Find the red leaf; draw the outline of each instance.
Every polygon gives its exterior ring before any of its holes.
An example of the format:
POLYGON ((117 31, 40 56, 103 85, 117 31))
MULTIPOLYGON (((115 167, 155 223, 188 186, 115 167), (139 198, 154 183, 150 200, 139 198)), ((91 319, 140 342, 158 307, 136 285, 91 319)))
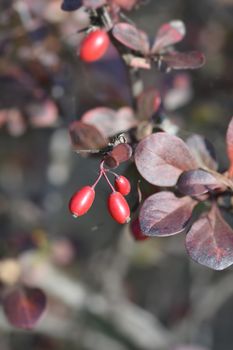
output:
POLYGON ((188 233, 186 239, 186 246, 188 253, 192 259, 198 263, 206 266, 215 270, 222 270, 228 267, 233 264, 233 231, 231 227, 226 223, 216 205, 213 205, 211 211, 203 215, 199 220, 195 222, 191 229, 188 233))
POLYGON ((229 175, 231 177, 233 177, 233 116, 229 124, 226 137, 227 148, 227 152, 229 160, 230 160, 229 175))
MULTIPOLYGON (((207 192, 216 190, 221 188, 221 184, 219 180, 213 175, 209 173, 206 171, 199 169, 195 170, 192 170, 182 173, 179 179, 178 178, 177 186, 180 192, 186 195, 195 196, 201 195, 207 193, 207 192)), ((225 190, 225 185, 224 188, 225 190)))
POLYGON ((9 322, 13 325, 18 328, 26 329, 30 329, 34 328, 36 324, 45 310, 46 306, 46 298, 44 294, 40 289, 34 288, 17 288, 5 296, 3 300, 3 308, 6 316, 9 322))
POLYGON ((69 131, 71 139, 71 140, 74 150, 98 150, 107 146, 108 143, 106 139, 94 126, 90 125, 84 123, 79 121, 74 121, 70 126, 69 131))
POLYGON ((183 22, 179 20, 175 20, 161 26, 156 36, 152 49, 152 53, 159 53, 162 49, 166 47, 174 44, 182 40, 185 35, 186 31, 185 26, 183 22))
POLYGON ((196 169, 197 165, 186 144, 178 137, 162 132, 158 132, 147 137, 140 142, 137 147, 135 153, 135 161, 138 171, 148 182, 158 186, 174 186, 182 172, 187 170, 196 169))
POLYGON ((212 170, 217 170, 218 165, 217 164, 216 156, 215 151, 213 146, 208 140, 203 137, 199 135, 193 135, 186 140, 186 142, 197 162, 200 167, 206 168, 206 167, 212 170))
POLYGON ((153 114, 157 112, 160 106, 161 102, 161 97, 159 92, 155 89, 146 89, 138 98, 138 102, 137 100, 138 109, 137 107, 139 118, 142 120, 148 120, 153 114))
POLYGON ((106 0, 83 0, 83 4, 85 7, 95 9, 102 6, 106 4, 106 0))
POLYGON ((179 198, 175 196, 172 192, 164 192, 166 191, 154 194, 146 199, 140 211, 139 218, 140 225, 142 233, 149 236, 160 236, 158 237, 174 235, 180 233, 184 231, 191 217, 193 209, 196 204, 195 201, 188 197, 179 198))
POLYGON ((126 131, 136 126, 137 122, 135 118, 133 110, 129 107, 125 107, 121 108, 117 111, 111 110, 113 109, 103 107, 99 107, 91 110, 84 114, 81 119, 85 124, 89 124, 94 126, 106 137, 110 137, 115 135, 121 132, 126 131))
POLYGON ((117 167, 122 163, 129 160, 131 158, 132 154, 132 149, 130 145, 126 143, 116 145, 113 150, 106 155, 105 160, 105 165, 106 165, 111 168, 113 168, 117 167))
POLYGON ((117 23, 113 28, 112 33, 115 38, 124 45, 131 49, 135 51, 138 51, 144 53, 148 53, 149 49, 149 44, 148 37, 146 33, 138 29, 134 26, 130 24, 126 23, 117 23))
POLYGON ((203 66, 205 62, 205 56, 201 53, 196 51, 184 53, 174 51, 170 53, 162 56, 162 60, 166 63, 169 68, 174 69, 195 69, 199 68, 203 66))

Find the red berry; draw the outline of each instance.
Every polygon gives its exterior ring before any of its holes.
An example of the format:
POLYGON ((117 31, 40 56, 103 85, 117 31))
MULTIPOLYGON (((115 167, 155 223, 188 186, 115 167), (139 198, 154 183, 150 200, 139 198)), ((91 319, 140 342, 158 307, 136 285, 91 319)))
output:
POLYGON ((130 210, 127 202, 121 193, 117 192, 112 192, 108 199, 108 208, 110 213, 114 220, 121 224, 124 224, 130 221, 130 210))
POLYGON ((117 191, 121 193, 121 194, 125 196, 129 194, 131 190, 131 186, 129 181, 126 177, 122 176, 117 176, 115 179, 115 187, 117 191))
POLYGON ((95 196, 95 190, 92 188, 94 187, 86 186, 74 194, 70 200, 69 205, 69 209, 73 216, 78 217, 83 215, 89 210, 93 203, 95 196))
POLYGON ((83 61, 88 62, 93 62, 99 60, 106 52, 109 46, 110 42, 110 40, 108 34, 104 31, 99 29, 92 32, 85 37, 82 42, 80 46, 80 57, 83 61))
POLYGON ((136 241, 143 241, 149 238, 149 237, 143 234, 140 227, 139 220, 137 217, 136 219, 132 221, 131 226, 131 232, 133 236, 136 241))

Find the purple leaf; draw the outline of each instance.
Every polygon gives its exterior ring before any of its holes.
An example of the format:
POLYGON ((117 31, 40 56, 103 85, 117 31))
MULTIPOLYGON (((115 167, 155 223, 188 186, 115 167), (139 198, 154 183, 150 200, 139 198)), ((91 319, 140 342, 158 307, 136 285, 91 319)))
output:
POLYGON ((83 5, 88 8, 94 9, 98 9, 97 8, 105 5, 106 4, 106 0, 83 0, 83 5))
POLYGON ((166 47, 174 44, 181 41, 185 35, 186 31, 185 26, 183 22, 179 20, 174 20, 161 26, 156 36, 152 49, 152 53, 159 53, 162 49, 166 47))
POLYGON ((213 191, 221 188, 221 182, 215 176, 211 174, 206 171, 199 169, 195 170, 193 170, 187 171, 181 174, 180 178, 178 180, 177 184, 179 191, 183 194, 192 196, 196 196, 204 194, 210 191, 213 191))
POLYGON ((16 288, 5 296, 3 299, 3 306, 4 312, 9 322, 13 325, 18 328, 26 329, 30 329, 34 328, 36 324, 45 310, 46 306, 46 298, 44 294, 40 289, 34 288, 16 288))
POLYGON ((205 62, 205 57, 202 53, 195 51, 185 53, 177 52, 173 51, 172 53, 166 54, 162 56, 162 60, 167 64, 168 68, 175 69, 195 69, 199 68, 203 66, 205 62))
POLYGON ((188 197, 179 198, 175 196, 172 192, 164 192, 166 191, 154 194, 146 199, 140 211, 139 218, 140 225, 142 233, 149 236, 160 236, 158 237, 174 235, 184 231, 191 217, 193 209, 196 204, 195 201, 188 197))
POLYGON ((226 137, 227 148, 227 152, 229 160, 230 160, 229 175, 231 177, 233 177, 233 116, 229 124, 226 137))
POLYGON ((74 150, 97 150, 105 147, 109 144, 108 143, 106 139, 94 126, 90 125, 84 123, 79 121, 74 121, 70 126, 69 131, 72 144, 74 150))
POLYGON ((201 167, 206 168, 206 167, 212 170, 217 170, 218 165, 217 163, 215 151, 213 146, 208 140, 203 137, 199 135, 193 135, 186 140, 186 142, 188 146, 196 160, 200 168, 201 167))
POLYGON ((129 160, 131 158, 132 154, 132 149, 130 145, 126 143, 116 145, 113 150, 106 155, 105 160, 105 165, 109 166, 107 167, 113 168, 117 167, 122 163, 129 160))
POLYGON ((222 270, 228 267, 233 264, 233 231, 231 227, 226 223, 216 205, 213 205, 211 210, 207 213, 203 214, 199 220, 195 222, 191 229, 188 233, 186 239, 186 246, 188 253, 192 259, 198 263, 206 266, 215 270, 222 270))
POLYGON ((111 110, 113 109, 103 107, 99 107, 91 110, 84 114, 81 119, 85 124, 89 124, 94 126, 106 137, 110 137, 115 135, 121 132, 126 131, 136 126, 137 122, 135 118, 133 110, 129 107, 125 107, 121 108, 117 111, 111 110))
POLYGON ((149 182, 158 186, 174 186, 179 178, 180 174, 184 171, 195 169, 197 168, 196 162, 185 143, 178 137, 162 132, 158 132, 147 137, 140 142, 137 147, 135 153, 135 163, 140 174, 149 182))
POLYGON ((113 28, 112 33, 115 38, 124 45, 133 50, 141 52, 145 54, 148 53, 149 49, 149 44, 148 37, 146 33, 138 29, 134 26, 130 24, 126 23, 117 23, 113 28))
POLYGON ((143 92, 138 98, 137 104, 138 106, 137 111, 138 109, 138 113, 140 120, 148 120, 153 114, 157 112, 160 106, 161 102, 161 98, 160 94, 157 90, 152 88, 153 89, 148 89, 143 92))

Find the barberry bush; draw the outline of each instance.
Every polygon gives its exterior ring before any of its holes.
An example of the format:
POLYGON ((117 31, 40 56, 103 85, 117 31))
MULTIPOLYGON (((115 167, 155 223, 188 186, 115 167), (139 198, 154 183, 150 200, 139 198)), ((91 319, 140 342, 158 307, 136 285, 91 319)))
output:
MULTIPOLYGON (((142 86, 139 92, 131 80, 133 105, 122 107, 117 111, 104 107, 95 108, 86 112, 79 121, 74 122, 69 129, 74 148, 78 152, 103 153, 103 164, 112 167, 117 167, 122 162, 132 158, 141 176, 151 184, 159 187, 156 193, 140 202, 138 226, 143 236, 163 237, 186 231, 186 247, 189 255, 197 262, 217 270, 223 269, 233 264, 233 232, 230 226, 225 222, 217 205, 224 202, 225 197, 229 197, 233 189, 232 176, 232 149, 233 137, 231 121, 227 134, 227 147, 230 164, 229 170, 223 174, 217 173, 217 164, 214 154, 213 146, 204 138, 198 135, 191 136, 185 143, 182 139, 167 132, 159 118, 162 112, 162 101, 159 90, 152 89, 145 91, 142 86), (199 203, 212 206, 210 211, 203 212, 198 219, 192 220, 193 211, 199 203), (110 141, 110 137, 116 137, 119 132, 125 137, 122 143, 116 145, 110 141), (169 186, 175 188, 177 193, 168 191, 169 186), (133 155, 127 150, 130 146, 133 150, 133 155)), ((120 2, 114 1, 84 1, 83 4, 89 16, 90 21, 88 27, 83 29, 85 35, 77 50, 80 59, 87 63, 101 59, 106 52, 111 42, 117 49, 120 56, 125 63, 130 75, 140 74, 140 69, 152 69, 153 64, 158 69, 168 73, 172 70, 201 68, 205 62, 204 54, 195 51, 181 52, 175 49, 175 45, 183 39, 186 33, 185 24, 180 20, 174 20, 160 26, 151 46, 147 34, 134 24, 125 16, 123 22, 120 16, 122 8, 128 10, 135 6, 140 6, 140 1, 131 2, 127 1, 120 2)), ((110 212, 125 212, 117 201, 110 212)), ((77 207, 85 202, 78 192, 71 201, 78 199, 77 207)), ((64 1, 62 7, 65 11, 73 9, 69 1, 64 1)), ((130 218, 127 210, 127 220, 117 220, 119 223, 124 223, 130 218)), ((75 10, 82 5, 76 3, 75 10)), ((113 193, 117 190, 112 188, 113 193)), ((100 173, 104 170, 102 166, 100 173)), ((107 176, 105 170, 103 174, 107 176)))
MULTIPOLYGON (((232 201, 233 181, 233 121, 230 116, 233 106, 224 92, 232 93, 230 52, 232 47, 229 33, 232 23, 227 1, 220 5, 217 0, 212 4, 218 17, 224 15, 224 23, 216 25, 206 1, 201 5, 188 0, 169 4, 174 10, 165 12, 165 2, 140 0, 42 0, 35 2, 28 0, 3 1, 0 5, 0 88, 1 167, 0 172, 0 221, 2 225, 0 271, 2 311, 8 323, 0 316, 0 327, 12 332, 8 325, 33 332, 22 336, 24 347, 33 345, 44 350, 75 348, 102 350, 201 350, 212 349, 211 342, 218 334, 208 322, 233 293, 230 267, 233 263, 232 201), (221 276, 214 271, 227 269, 221 276), (200 22, 194 22, 197 10, 200 22), (145 21, 145 11, 150 21, 145 21)), ((14 349, 20 346, 16 333, 14 349)), ((226 350, 221 346, 212 348, 226 350)))

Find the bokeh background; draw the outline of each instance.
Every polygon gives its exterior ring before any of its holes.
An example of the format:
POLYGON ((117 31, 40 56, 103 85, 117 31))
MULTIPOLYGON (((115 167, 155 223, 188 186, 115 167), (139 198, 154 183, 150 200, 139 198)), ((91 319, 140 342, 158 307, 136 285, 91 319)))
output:
MULTIPOLYGON (((67 13, 60 10, 61 0, 7 0, 0 0, 0 258, 0 277, 2 290, 19 280, 26 285, 41 287, 47 295, 48 303, 46 313, 33 331, 27 332, 13 329, 0 309, 0 350, 34 349, 40 350, 166 350, 233 350, 233 272, 231 267, 223 272, 216 272, 194 263, 187 257, 184 246, 184 235, 160 239, 151 239, 141 242, 134 241, 128 227, 121 227, 111 219, 107 211, 106 202, 109 191, 104 182, 98 184, 95 203, 87 216, 75 220, 69 213, 67 205, 71 196, 78 188, 94 182, 98 173, 99 158, 81 157, 72 150, 68 129, 71 122, 80 118, 83 113, 92 107, 103 106, 117 108, 131 103, 125 68, 112 47, 100 62, 88 65, 79 61, 76 50, 83 35, 77 35, 77 30, 85 26, 86 18, 83 11, 67 13)), ((145 86, 157 86, 164 99, 164 112, 177 127, 184 138, 195 132, 205 135, 215 145, 221 170, 226 169, 227 163, 224 140, 227 125, 233 113, 233 0, 151 0, 143 7, 127 15, 153 38, 160 25, 173 19, 182 19, 187 27, 187 36, 178 46, 182 50, 200 50, 205 53, 207 61, 205 66, 198 71, 173 73, 166 75, 155 70, 142 72, 145 86)), ((128 199, 132 208, 135 203, 137 177, 131 162, 116 170, 130 177, 134 189, 128 199)))

